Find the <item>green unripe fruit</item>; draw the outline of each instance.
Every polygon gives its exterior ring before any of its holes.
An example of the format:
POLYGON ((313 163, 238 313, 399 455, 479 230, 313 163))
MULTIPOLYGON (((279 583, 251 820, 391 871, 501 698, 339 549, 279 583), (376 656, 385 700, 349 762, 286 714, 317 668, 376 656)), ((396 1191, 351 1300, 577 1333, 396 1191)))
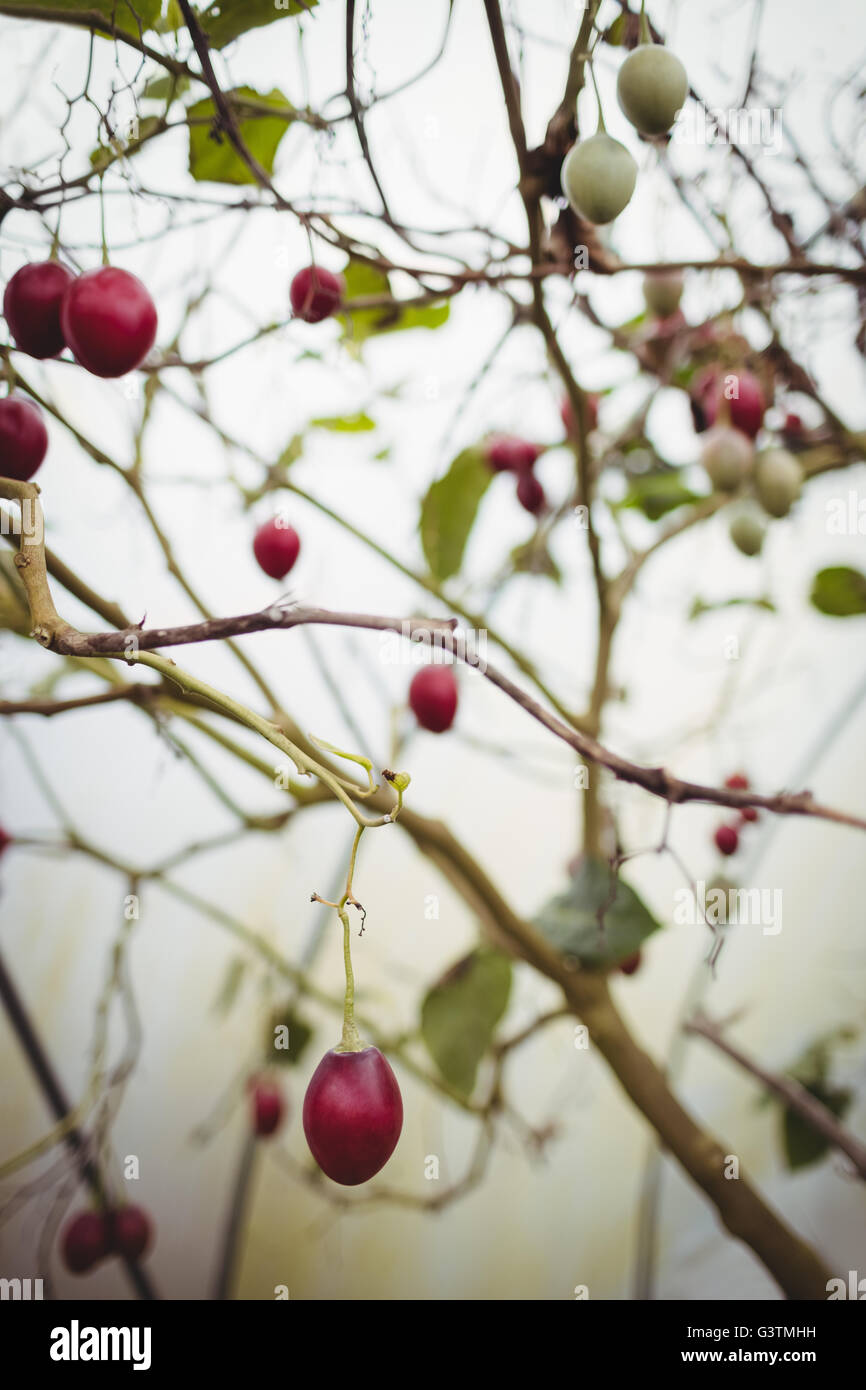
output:
POLYGON ((678 58, 663 47, 655 44, 644 44, 635 49, 624 61, 619 71, 617 85, 617 94, 620 106, 627 118, 636 129, 646 135, 660 135, 670 130, 686 99, 689 85, 685 68, 678 58))
POLYGON ((673 315, 679 306, 683 291, 684 281, 682 273, 678 271, 662 272, 650 272, 644 277, 643 288, 644 299, 650 312, 660 319, 666 319, 673 315))
POLYGON ((785 517, 799 496, 804 479, 801 466, 792 454, 782 449, 768 449, 758 456, 755 471, 755 488, 759 501, 768 514, 777 518, 785 517))
POLYGON ((728 426, 717 426, 707 432, 702 446, 700 460, 715 490, 720 491, 734 490, 742 483, 751 470, 754 454, 753 447, 749 439, 741 432, 728 426))
POLYGON ((561 175, 562 189, 573 210, 591 223, 604 224, 613 221, 627 205, 633 193, 637 176, 637 165, 626 147, 602 131, 588 139, 577 143, 570 149, 563 162, 561 175))
POLYGON ((757 507, 751 506, 740 511, 730 521, 729 535, 732 542, 741 553, 750 557, 758 555, 761 551, 766 533, 766 525, 757 507))

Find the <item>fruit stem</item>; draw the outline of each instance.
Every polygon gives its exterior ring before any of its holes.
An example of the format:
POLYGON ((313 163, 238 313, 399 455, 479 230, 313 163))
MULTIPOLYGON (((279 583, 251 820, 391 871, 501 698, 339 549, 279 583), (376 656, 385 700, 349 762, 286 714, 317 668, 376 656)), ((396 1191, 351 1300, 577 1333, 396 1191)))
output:
POLYGON ((645 0, 642 0, 640 14, 640 36, 639 40, 640 44, 651 44, 653 42, 648 20, 645 10, 645 0))
POLYGON ((98 187, 99 191, 98 195, 100 219, 101 245, 102 253, 102 263, 104 267, 109 265, 109 258, 106 234, 106 223, 103 179, 104 175, 100 173, 98 187))
POLYGON ((350 926, 348 914, 344 907, 338 913, 343 926, 343 946, 346 984, 342 1038, 336 1052, 357 1052, 364 1048, 354 1017, 354 979, 351 958, 350 935, 350 926))
POLYGON ((603 109, 595 72, 594 64, 591 59, 588 65, 595 93, 597 103, 598 115, 597 133, 606 133, 606 128, 603 116, 603 109))
POLYGON ((358 906, 352 892, 353 879, 358 849, 364 826, 359 826, 354 838, 350 858, 345 892, 336 908, 343 927, 343 947, 346 982, 342 1039, 336 1050, 340 1052, 355 1052, 363 1050, 364 1046, 354 1019, 354 978, 351 959, 350 926, 347 908, 348 903, 358 906))

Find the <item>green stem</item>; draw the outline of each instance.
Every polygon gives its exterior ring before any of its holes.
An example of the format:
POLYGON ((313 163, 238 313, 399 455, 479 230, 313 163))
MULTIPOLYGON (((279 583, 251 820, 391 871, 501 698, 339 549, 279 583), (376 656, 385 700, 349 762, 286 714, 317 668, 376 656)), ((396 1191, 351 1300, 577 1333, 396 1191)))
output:
POLYGON ((351 959, 350 932, 349 916, 346 910, 344 906, 338 911, 343 928, 343 947, 346 982, 343 1028, 341 1042, 335 1050, 339 1052, 358 1052, 364 1048, 354 1017, 354 978, 351 959))
POLYGON ((365 1045, 360 1036, 354 1017, 354 978, 351 959, 350 928, 347 903, 356 903, 352 893, 353 880, 359 844, 365 827, 359 826, 353 841, 346 883, 346 889, 337 909, 343 928, 343 946, 346 983, 343 1029, 341 1042, 336 1050, 342 1052, 356 1052, 362 1050, 365 1045))
POLYGON ((596 97, 598 116, 597 133, 606 133, 606 128, 604 120, 602 103, 595 72, 594 64, 591 59, 588 65, 596 97))
POLYGON ((154 669, 186 691, 203 697, 216 708, 258 733, 290 758, 300 774, 313 775, 326 785, 348 810, 360 827, 376 826, 390 823, 391 816, 371 820, 363 816, 336 776, 320 763, 310 757, 271 723, 238 702, 178 667, 170 660, 154 653, 130 650, 126 655, 127 660, 141 663, 154 669))
POLYGON ((650 44, 653 42, 648 19, 645 12, 645 0, 642 0, 640 15, 640 44, 650 44))

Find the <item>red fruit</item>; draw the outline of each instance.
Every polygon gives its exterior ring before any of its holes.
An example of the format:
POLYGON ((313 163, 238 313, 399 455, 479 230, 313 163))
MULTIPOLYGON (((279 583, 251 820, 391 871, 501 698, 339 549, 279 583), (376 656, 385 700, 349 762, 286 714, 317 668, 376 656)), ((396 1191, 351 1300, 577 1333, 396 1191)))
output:
POLYGON ((456 713, 458 698, 458 689, 455 675, 452 666, 434 664, 427 666, 418 671, 410 684, 408 698, 410 707, 422 727, 432 732, 441 733, 450 728, 456 713))
POLYGON ((300 539, 296 531, 290 526, 281 525, 279 519, 274 518, 265 522, 256 532, 253 542, 254 555, 261 569, 270 577, 279 580, 283 579, 293 567, 298 557, 300 546, 300 539))
POLYGON ((157 327, 157 312, 148 291, 137 277, 120 268, 108 266, 82 274, 69 285, 62 302, 60 318, 63 334, 77 362, 93 374, 105 378, 119 377, 140 365, 154 344, 157 327))
MULTIPOLYGON (((567 396, 562 403, 560 411, 562 421, 568 437, 574 439, 577 435, 577 428, 570 400, 567 396)), ((586 422, 588 431, 596 430, 598 422, 598 396, 594 394, 589 394, 585 397, 586 409, 586 422)))
POLYGON ((724 784, 729 789, 733 789, 744 790, 748 789, 750 784, 748 778, 743 773, 735 773, 726 778, 724 784))
POLYGON ((0 827, 0 856, 5 851, 12 842, 12 838, 1 825, 0 827))
POLYGON ((721 853, 727 856, 733 855, 737 850, 739 842, 738 830, 735 826, 723 825, 717 828, 714 835, 715 844, 721 853))
POLYGON ((86 1272, 111 1252, 111 1236, 108 1218, 102 1213, 88 1211, 80 1213, 71 1220, 63 1233, 61 1246, 63 1260, 68 1270, 73 1273, 86 1272))
POLYGON ((3 303, 3 311, 11 334, 17 346, 31 356, 42 359, 54 357, 67 345, 60 322, 60 311, 63 295, 75 277, 71 271, 56 260, 25 265, 15 273, 6 286, 3 303))
POLYGON ((138 1206, 128 1205, 114 1212, 111 1219, 111 1242, 113 1251, 125 1258, 134 1260, 139 1258, 147 1251, 152 1239, 152 1222, 147 1212, 138 1206))
POLYGON ((801 417, 798 414, 789 412, 786 416, 782 428, 782 433, 788 442, 795 440, 801 437, 803 433, 803 425, 801 417))
POLYGON ((253 1120, 253 1128, 259 1137, 271 1136, 280 1126, 284 1117, 286 1108, 284 1095, 280 1084, 268 1077, 253 1078, 251 1085, 253 1120))
POLYGON ((380 1171, 395 1149, 402 1129, 403 1109, 399 1086, 389 1063, 377 1048, 370 1046, 358 1052, 341 1052, 332 1049, 325 1055, 311 1078, 304 1101, 303 1126, 310 1149, 320 1168, 334 1181, 347 1186, 362 1184, 380 1171))
POLYGON ((759 818, 759 814, 757 809, 753 807, 745 807, 741 809, 740 815, 741 823, 755 823, 759 818))
POLYGON ((317 323, 337 312, 345 293, 345 283, 342 277, 323 268, 311 265, 300 270, 293 278, 290 288, 290 300, 294 314, 306 322, 317 323))
POLYGON ((714 365, 699 374, 693 386, 693 412, 696 428, 699 432, 715 423, 723 403, 728 409, 732 426, 754 439, 760 431, 766 406, 764 396, 760 384, 753 374, 745 369, 738 371, 723 371, 714 365))
POLYGON ((12 395, 0 400, 0 476, 27 482, 41 465, 48 448, 48 436, 41 412, 35 404, 22 396, 12 395))
POLYGON ((541 484, 532 472, 525 472, 518 478, 516 490, 517 497, 522 506, 530 513, 537 516, 546 509, 546 500, 544 490, 541 484))
POLYGON ((530 470, 541 453, 540 447, 528 441, 508 436, 495 436, 487 442, 485 457, 487 464, 494 472, 509 471, 520 473, 530 470))
POLYGON ((635 973, 641 965, 642 959, 641 952, 638 950, 619 963, 619 970, 624 974, 629 976, 635 973))

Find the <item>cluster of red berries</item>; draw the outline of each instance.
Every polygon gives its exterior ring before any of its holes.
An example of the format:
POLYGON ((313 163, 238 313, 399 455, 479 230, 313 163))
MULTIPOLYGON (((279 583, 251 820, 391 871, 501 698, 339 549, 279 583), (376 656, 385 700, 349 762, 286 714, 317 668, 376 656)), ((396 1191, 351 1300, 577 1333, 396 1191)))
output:
MULTIPOLYGON (((24 265, 6 285, 2 309, 16 347, 38 359, 53 358, 69 346, 77 363, 100 378, 120 377, 140 365, 154 344, 157 327, 157 311, 145 286, 131 273, 109 265, 77 276, 60 262, 50 261, 24 265)), ((0 401, 0 475, 27 482, 41 465, 48 448, 48 436, 40 410, 33 402, 13 394, 0 401)))
MULTIPOLYGON (((732 824, 724 824, 718 827, 714 833, 714 842, 718 850, 725 856, 732 856, 739 849, 739 836, 744 825, 756 822, 760 818, 756 808, 749 806, 741 808, 737 821, 732 824)), ((748 790, 750 784, 748 778, 741 772, 729 776, 723 785, 732 790, 748 790)))
POLYGON ((486 442, 484 454, 487 465, 494 473, 509 473, 517 477, 516 492, 518 501, 527 511, 536 516, 541 515, 547 507, 543 488, 533 471, 535 463, 543 451, 543 447, 521 438, 504 435, 495 435, 486 442))
POLYGON ((142 1258, 152 1242, 152 1223, 147 1211, 137 1206, 129 1205, 115 1210, 82 1212, 73 1217, 64 1230, 61 1241, 62 1258, 67 1269, 74 1274, 85 1273, 104 1259, 114 1255, 133 1260, 142 1258))
MULTIPOLYGON (((516 496, 521 505, 532 515, 541 517, 547 509, 547 502, 542 484, 534 473, 535 464, 545 447, 519 437, 504 435, 494 435, 485 443, 484 456, 488 466, 494 473, 509 473, 516 477, 516 496)), ((561 416, 568 440, 576 439, 578 432, 570 400, 566 398, 561 405, 561 416)), ((597 427, 598 413, 598 397, 589 394, 586 398, 587 429, 591 431, 597 427)))

